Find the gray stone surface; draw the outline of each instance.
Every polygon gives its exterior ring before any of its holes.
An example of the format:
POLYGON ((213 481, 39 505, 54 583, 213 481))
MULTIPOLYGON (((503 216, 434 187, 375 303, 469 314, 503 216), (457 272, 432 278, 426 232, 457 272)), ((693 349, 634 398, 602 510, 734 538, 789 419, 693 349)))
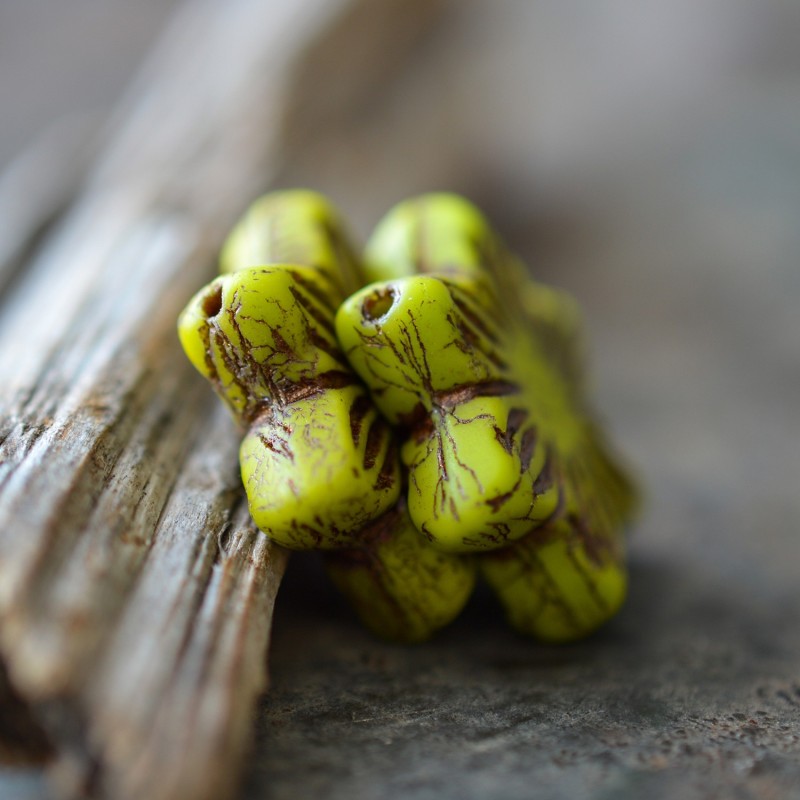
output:
POLYGON ((259 713, 259 735, 245 796, 267 798, 314 797, 514 798, 784 796, 800 792, 800 642, 796 600, 747 598, 743 587, 710 582, 702 570, 667 557, 634 560, 632 595, 624 613, 600 635, 573 647, 546 647, 523 640, 506 629, 491 598, 478 597, 459 622, 433 643, 414 649, 378 643, 357 628, 336 599, 323 595, 310 603, 305 578, 314 578, 313 569, 298 569, 284 590, 273 647, 273 689, 259 713))

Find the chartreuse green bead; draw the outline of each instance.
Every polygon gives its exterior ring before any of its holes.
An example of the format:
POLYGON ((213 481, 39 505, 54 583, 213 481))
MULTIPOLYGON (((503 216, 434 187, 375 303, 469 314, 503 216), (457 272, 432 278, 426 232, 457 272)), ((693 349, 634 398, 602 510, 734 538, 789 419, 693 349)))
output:
POLYGON ((400 493, 399 465, 388 424, 380 417, 341 352, 334 331, 334 314, 347 281, 338 269, 336 245, 325 246, 321 230, 335 231, 330 237, 340 243, 344 240, 335 217, 323 215, 318 199, 305 193, 293 198, 281 192, 280 203, 261 204, 259 220, 267 230, 272 226, 271 212, 289 216, 300 239, 304 214, 309 238, 308 258, 318 260, 316 265, 273 264, 269 266, 244 268, 243 258, 267 258, 288 253, 284 246, 292 237, 257 238, 254 233, 256 215, 249 213, 247 227, 235 229, 227 249, 227 263, 237 270, 214 280, 193 298, 179 319, 179 337, 191 362, 211 383, 247 431, 240 448, 241 469, 251 513, 257 525, 277 542, 291 548, 334 548, 359 544, 363 527, 395 505, 400 493), (246 250, 244 230, 258 243, 246 250), (300 211, 288 213, 299 201, 300 211))
POLYGON ((420 536, 402 505, 375 524, 368 544, 357 549, 341 550, 325 554, 326 568, 335 585, 347 598, 365 626, 384 639, 405 642, 420 642, 428 639, 438 630, 451 622, 462 610, 473 590, 476 576, 476 565, 473 558, 439 552, 420 536))
POLYGON ((376 403, 392 422, 406 426, 403 459, 410 469, 409 506, 414 523, 435 544, 445 549, 488 548, 479 558, 484 573, 505 606, 510 621, 523 632, 560 642, 586 635, 616 612, 624 597, 626 584, 622 530, 632 514, 635 491, 589 416, 582 383, 579 325, 574 303, 559 292, 528 280, 519 261, 509 254, 477 210, 463 199, 448 195, 430 195, 401 204, 380 223, 367 246, 367 275, 376 282, 348 300, 337 314, 337 333, 352 365, 370 387, 376 403), (499 486, 508 485, 516 467, 517 479, 506 495, 496 493, 499 486), (475 365, 473 378, 463 380, 467 361, 475 365))
POLYGON ((336 209, 322 194, 308 190, 292 189, 272 192, 254 202, 234 227, 227 238, 220 255, 220 272, 224 274, 253 266, 271 264, 295 264, 313 266, 331 282, 340 296, 346 296, 362 286, 364 282, 361 266, 341 218, 336 209))
POLYGON ((580 311, 574 299, 565 292, 532 280, 525 265, 509 251, 476 207, 459 195, 442 193, 425 195, 402 202, 389 212, 375 229, 367 245, 362 268, 366 284, 429 273, 439 276, 467 277, 478 284, 474 293, 482 297, 497 295, 502 313, 502 328, 515 328, 513 340, 531 338, 562 371, 566 364, 570 365, 571 378, 581 378, 583 340, 580 334, 580 311))
POLYGON ((484 265, 485 255, 477 251, 496 248, 495 239, 483 215, 470 203, 458 195, 441 193, 412 198, 397 205, 380 221, 371 235, 365 249, 362 270, 367 283, 379 282, 431 273, 441 277, 453 276, 479 281, 492 293, 495 287, 484 265))
POLYGON ((511 547, 487 553, 481 559, 481 570, 486 581, 503 603, 509 621, 520 632, 551 642, 569 642, 589 634, 616 614, 625 599, 628 583, 624 560, 623 544, 618 535, 602 534, 602 525, 591 532, 577 519, 561 517, 537 529, 511 547))
POLYGON ((345 301, 337 315, 337 333, 351 364, 370 388, 377 406, 392 423, 408 431, 401 456, 409 471, 408 507, 412 519, 421 532, 442 550, 461 552, 498 547, 526 534, 534 524, 551 514, 559 498, 555 488, 549 485, 536 492, 534 482, 543 468, 546 452, 515 434, 528 415, 522 407, 521 386, 509 370, 506 342, 496 315, 476 298, 472 280, 418 275, 368 287, 345 301))

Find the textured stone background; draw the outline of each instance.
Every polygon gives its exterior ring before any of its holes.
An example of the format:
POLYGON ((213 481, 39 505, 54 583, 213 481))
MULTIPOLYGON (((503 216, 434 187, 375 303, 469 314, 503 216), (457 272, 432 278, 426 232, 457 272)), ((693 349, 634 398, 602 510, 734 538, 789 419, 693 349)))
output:
MULTIPOLYGON (((592 3, 468 3, 425 45, 406 79, 405 94, 376 109, 363 142, 331 163, 320 154, 287 170, 287 180, 315 184, 337 195, 368 177, 381 187, 351 213, 362 231, 396 198, 427 187, 407 186, 373 133, 405 118, 410 96, 421 96, 413 123, 451 158, 453 147, 473 166, 457 185, 483 205, 540 276, 573 290, 586 310, 597 404, 646 488, 644 513, 631 538, 632 596, 619 618, 591 640, 569 647, 546 647, 520 639, 506 628, 491 598, 480 593, 460 620, 431 644, 411 649, 382 644, 360 630, 326 583, 314 558, 295 558, 278 602, 272 657, 272 689, 258 711, 258 733, 241 798, 477 798, 800 797, 800 198, 800 12, 789 0, 757 4, 684 0, 668 5, 609 3, 600 13, 592 3)), ((0 7, 1 162, 42 124, 76 108, 103 107, 112 101, 167 8, 156 3, 113 7, 139 21, 118 25, 100 3, 9 0, 0 7), (86 39, 80 16, 107 27, 86 39), (102 38, 116 30, 118 47, 102 38)), ((0 771, 0 797, 42 800, 48 795, 36 771, 10 766, 0 771)))

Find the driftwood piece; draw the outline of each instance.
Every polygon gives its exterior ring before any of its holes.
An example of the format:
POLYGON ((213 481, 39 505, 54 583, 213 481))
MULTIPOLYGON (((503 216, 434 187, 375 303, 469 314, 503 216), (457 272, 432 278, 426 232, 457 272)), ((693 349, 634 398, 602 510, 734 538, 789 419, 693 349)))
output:
MULTIPOLYGON (((236 0, 228 3, 193 1, 180 12, 118 114, 96 168, 56 229, 37 247, 0 300, 0 662, 3 678, 44 753, 50 741, 57 754, 53 772, 63 793, 125 798, 210 798, 231 794, 248 737, 252 702, 264 688, 272 606, 287 557, 252 526, 238 485, 236 430, 180 354, 174 331, 176 314, 190 295, 213 274, 216 253, 226 227, 299 146, 324 135, 324 123, 375 92, 437 7, 425 0, 372 4, 365 0, 236 0)), ((30 242, 15 243, 15 257, 30 242)))
POLYGON ((63 121, 48 130, 10 164, 0 176, 0 294, 4 291, 47 227, 65 207, 77 190, 89 163, 92 140, 99 126, 98 121, 90 115, 78 116, 63 121))

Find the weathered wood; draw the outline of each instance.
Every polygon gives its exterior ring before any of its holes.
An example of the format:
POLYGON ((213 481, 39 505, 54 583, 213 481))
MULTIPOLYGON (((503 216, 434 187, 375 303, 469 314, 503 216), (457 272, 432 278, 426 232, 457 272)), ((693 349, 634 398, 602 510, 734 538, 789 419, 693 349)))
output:
POLYGON ((0 764, 27 764, 36 765, 48 761, 53 755, 52 746, 42 729, 33 719, 29 709, 10 686, 5 669, 0 665, 0 741, 0 764))
POLYGON ((75 117, 64 121, 47 131, 9 165, 0 176, 0 293, 5 290, 37 240, 75 194, 89 164, 91 147, 100 123, 92 115, 75 117))
POLYGON ((398 59, 437 5, 423 1, 371 4, 366 0, 238 0, 225 4, 196 0, 180 13, 109 130, 108 143, 82 193, 2 297, 0 332, 0 657, 14 690, 60 756, 53 774, 64 793, 129 798, 213 798, 231 793, 248 736, 253 699, 264 689, 272 606, 287 557, 252 526, 240 491, 236 456, 238 433, 182 357, 174 332, 175 316, 185 301, 211 274, 223 232, 252 196, 265 187, 296 146, 324 135, 324 123, 381 88, 384 69, 358 69, 361 43, 385 51, 385 69, 398 59), (341 87, 330 104, 330 86, 341 87))

